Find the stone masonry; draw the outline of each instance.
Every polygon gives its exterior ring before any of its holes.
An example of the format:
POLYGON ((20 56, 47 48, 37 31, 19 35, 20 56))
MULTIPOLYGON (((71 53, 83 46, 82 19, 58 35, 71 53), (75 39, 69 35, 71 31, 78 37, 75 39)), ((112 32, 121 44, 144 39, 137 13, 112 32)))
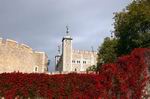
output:
POLYGON ((63 37, 62 42, 62 53, 61 55, 59 54, 55 56, 56 71, 63 72, 71 72, 75 71, 78 72, 82 72, 87 71, 85 70, 89 67, 97 64, 97 52, 93 51, 88 51, 74 50, 72 44, 73 39, 72 38, 69 34, 69 31, 67 27, 67 32, 66 30, 67 35, 63 37))
POLYGON ((48 59, 47 55, 43 52, 34 51, 28 46, 24 44, 18 44, 16 41, 12 40, 9 39, 5 40, 1 38, 0 41, 0 73, 7 72, 17 72, 30 73, 34 72, 39 73, 43 73, 48 71, 48 59))

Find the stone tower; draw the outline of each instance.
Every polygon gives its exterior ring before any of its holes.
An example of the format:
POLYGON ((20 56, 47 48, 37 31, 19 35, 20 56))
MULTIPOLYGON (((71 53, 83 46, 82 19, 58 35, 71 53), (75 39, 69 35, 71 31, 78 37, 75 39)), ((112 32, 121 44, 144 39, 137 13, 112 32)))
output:
POLYGON ((67 27, 66 25, 67 31, 66 32, 66 36, 63 37, 62 42, 62 52, 63 64, 62 62, 63 66, 62 71, 72 71, 72 39, 69 33, 68 25, 67 27))

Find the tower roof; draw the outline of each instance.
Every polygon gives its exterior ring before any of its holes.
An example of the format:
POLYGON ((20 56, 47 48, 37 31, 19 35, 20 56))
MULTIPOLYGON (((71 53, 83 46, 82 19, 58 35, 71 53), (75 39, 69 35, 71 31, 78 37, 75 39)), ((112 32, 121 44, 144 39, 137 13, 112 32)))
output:
POLYGON ((72 40, 72 36, 71 38, 69 31, 69 27, 67 25, 66 27, 66 36, 63 37, 62 42, 64 39, 71 40, 72 40))
POLYGON ((68 37, 69 33, 69 28, 70 27, 66 26, 67 31, 66 29, 66 34, 68 37))

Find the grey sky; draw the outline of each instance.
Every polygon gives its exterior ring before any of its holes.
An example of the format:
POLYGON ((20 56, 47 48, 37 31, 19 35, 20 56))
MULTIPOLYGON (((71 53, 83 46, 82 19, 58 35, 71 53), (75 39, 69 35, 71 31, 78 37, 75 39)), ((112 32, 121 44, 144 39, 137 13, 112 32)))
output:
POLYGON ((1 36, 6 39, 6 38, 13 39, 19 42, 20 43, 24 43, 36 50, 43 51, 44 51, 48 54, 49 58, 52 62, 49 68, 52 72, 54 69, 54 57, 57 53, 57 46, 62 43, 61 42, 62 38, 65 34, 66 29, 65 26, 69 24, 70 30, 70 32, 73 38, 73 47, 76 49, 91 50, 91 46, 93 46, 96 51, 98 47, 103 41, 103 40, 106 36, 110 36, 110 31, 113 30, 113 12, 117 12, 122 10, 127 5, 132 1, 130 0, 0 0, 0 36, 1 36))

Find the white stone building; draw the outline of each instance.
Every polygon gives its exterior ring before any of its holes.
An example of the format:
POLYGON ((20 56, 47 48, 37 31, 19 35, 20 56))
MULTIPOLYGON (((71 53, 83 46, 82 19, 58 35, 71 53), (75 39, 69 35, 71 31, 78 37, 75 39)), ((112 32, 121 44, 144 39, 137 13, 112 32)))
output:
POLYGON ((56 71, 65 72, 71 72, 75 71, 79 72, 86 71, 87 68, 89 67, 97 64, 97 52, 93 51, 88 51, 74 50, 73 48, 72 41, 73 43, 73 39, 69 34, 69 32, 68 27, 66 33, 67 35, 63 37, 62 42, 62 54, 59 53, 59 54, 55 56, 55 60, 56 68, 55 66, 56 71))

